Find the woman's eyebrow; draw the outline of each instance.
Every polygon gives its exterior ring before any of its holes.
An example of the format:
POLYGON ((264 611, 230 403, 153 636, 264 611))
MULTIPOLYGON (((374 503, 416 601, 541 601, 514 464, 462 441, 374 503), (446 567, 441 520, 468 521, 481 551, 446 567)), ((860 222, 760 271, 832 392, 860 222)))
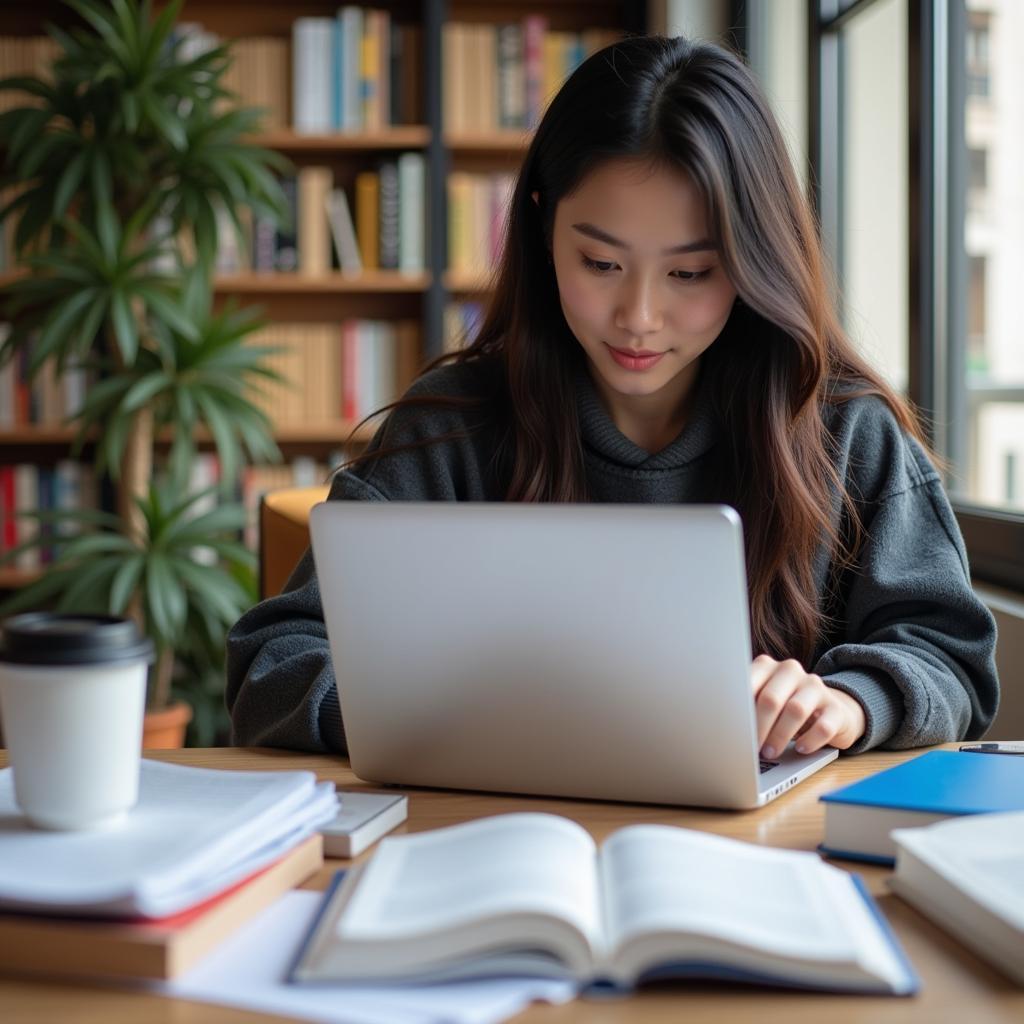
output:
MULTIPOLYGON (((596 226, 585 222, 572 225, 572 229, 586 236, 605 243, 628 251, 632 249, 631 245, 614 237, 596 226)), ((674 246, 663 250, 663 255, 675 255, 708 250, 713 251, 717 248, 709 239, 702 239, 697 241, 674 246)))

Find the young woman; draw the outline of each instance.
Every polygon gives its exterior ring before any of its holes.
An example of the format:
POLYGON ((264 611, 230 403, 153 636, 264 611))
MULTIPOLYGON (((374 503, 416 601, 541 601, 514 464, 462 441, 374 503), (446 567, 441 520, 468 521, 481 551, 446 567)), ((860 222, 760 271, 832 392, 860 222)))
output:
MULTIPOLYGON (((836 319, 813 220, 766 102, 742 62, 717 46, 647 36, 619 42, 586 60, 555 97, 536 132, 514 190, 493 301, 475 343, 429 368, 391 411, 366 453, 334 477, 331 500, 725 502, 738 509, 744 524, 753 642, 752 691, 763 754, 770 758, 792 740, 807 753, 828 744, 854 753, 879 745, 901 748, 982 735, 997 706, 993 619, 972 592, 962 538, 907 404, 857 355, 836 319)), ((307 551, 282 595, 259 604, 241 619, 228 638, 228 699, 236 742, 344 752, 345 740, 312 559, 307 551)))

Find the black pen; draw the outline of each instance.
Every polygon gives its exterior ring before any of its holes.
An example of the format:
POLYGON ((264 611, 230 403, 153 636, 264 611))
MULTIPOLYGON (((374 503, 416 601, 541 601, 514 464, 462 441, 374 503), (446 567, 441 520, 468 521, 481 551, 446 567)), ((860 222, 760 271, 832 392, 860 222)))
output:
POLYGON ((1016 755, 1024 755, 1024 741, 991 741, 972 744, 967 744, 959 746, 959 751, 964 752, 1016 755))

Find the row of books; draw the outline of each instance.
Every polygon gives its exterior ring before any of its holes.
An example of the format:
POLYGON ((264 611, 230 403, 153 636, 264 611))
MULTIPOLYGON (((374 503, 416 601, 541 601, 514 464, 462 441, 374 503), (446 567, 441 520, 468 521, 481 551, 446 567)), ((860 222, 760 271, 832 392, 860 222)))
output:
POLYGON ((420 362, 420 328, 415 321, 384 321, 348 319, 338 323, 281 323, 270 325, 251 335, 248 344, 275 348, 266 361, 283 379, 279 382, 267 382, 253 398, 278 428, 309 426, 320 427, 343 420, 357 421, 396 399, 412 380, 420 362))
MULTIPOLYGON (((47 361, 33 379, 29 381, 28 364, 31 354, 26 347, 0 368, 0 430, 11 430, 26 426, 57 427, 78 411, 83 403, 88 385, 88 372, 81 367, 69 366, 59 376, 52 360, 47 361)), ((9 333, 9 324, 0 323, 0 344, 9 333)))
MULTIPOLYGON (((286 129, 291 125, 290 47, 287 39, 269 36, 252 36, 232 40, 231 61, 222 78, 222 85, 233 96, 225 100, 226 104, 260 108, 263 112, 262 129, 266 131, 286 129)), ((181 22, 175 27, 172 38, 181 42, 179 53, 183 59, 192 59, 218 46, 222 40, 197 22, 181 22)))
MULTIPOLYGON (((327 482, 332 472, 346 461, 345 449, 339 447, 323 461, 305 455, 297 456, 280 463, 251 465, 242 468, 230 497, 243 505, 246 514, 242 540, 250 550, 257 551, 259 541, 259 508, 263 496, 276 490, 319 486, 327 482)), ((206 491, 221 480, 221 468, 217 454, 210 452, 199 452, 193 460, 188 492, 197 494, 206 491)), ((194 505, 196 514, 211 508, 220 500, 216 492, 212 492, 194 505)))
MULTIPOLYGON (((21 463, 0 465, 0 557, 23 543, 41 538, 44 542, 19 553, 12 562, 15 568, 31 573, 46 567, 58 557, 62 537, 73 535, 77 528, 74 524, 52 525, 21 513, 30 512, 73 511, 96 508, 109 504, 110 498, 90 464, 75 459, 62 459, 53 464, 37 464, 21 463)), ((189 495, 208 491, 220 481, 219 463, 215 455, 200 452, 193 460, 187 490, 189 495)), ((218 501, 217 494, 210 492, 192 506, 190 514, 196 516, 213 509, 218 501)), ((214 553, 210 550, 196 549, 195 555, 197 562, 213 561, 214 553)))
POLYGON ((452 172, 448 178, 448 266, 454 272, 467 273, 485 273, 495 266, 500 257, 504 242, 508 210, 515 182, 515 175, 500 172, 485 174, 465 172, 452 172))
MULTIPOLYGON (((276 428, 295 426, 323 426, 343 419, 358 420, 393 400, 412 382, 420 362, 420 330, 416 320, 386 321, 348 319, 338 323, 272 323, 252 333, 247 340, 250 345, 273 349, 264 362, 282 376, 280 382, 263 382, 253 396, 276 428)), ((23 350, 0 370, 0 431, 27 427, 59 427, 80 408, 88 385, 86 370, 70 367, 59 375, 52 360, 48 360, 30 384, 27 373, 28 354, 23 350)), ((7 326, 0 323, 0 338, 7 326)))
POLYGON ((418 123, 422 118, 422 32, 419 26, 394 22, 389 11, 344 4, 333 17, 299 17, 292 25, 292 52, 293 127, 297 133, 318 133, 378 131, 394 124, 418 123))
MULTIPOLYGON (((54 528, 22 513, 98 508, 101 503, 101 486, 91 465, 77 460, 60 460, 54 466, 23 463, 0 465, 0 558, 21 544, 37 539, 42 531, 44 543, 18 554, 10 566, 28 573, 43 569, 58 556, 61 539, 72 534, 73 527, 54 528)), ((304 455, 279 464, 249 466, 243 469, 233 490, 232 498, 241 502, 247 513, 242 539, 253 551, 258 543, 258 508, 263 495, 275 490, 292 487, 309 487, 326 483, 332 471, 346 461, 345 449, 339 448, 322 461, 304 455)), ((199 452, 193 460, 188 488, 189 495, 208 491, 221 479, 220 463, 214 452, 199 452)), ((193 506, 192 513, 197 516, 212 509, 220 499, 211 492, 193 506)), ((205 561, 213 552, 196 550, 196 561, 205 561)))
POLYGON ((327 483, 333 471, 345 463, 347 457, 343 448, 330 453, 324 462, 308 456, 300 456, 280 464, 247 466, 242 472, 240 479, 240 497, 246 512, 246 524, 244 530, 244 542, 251 550, 258 551, 259 537, 259 508, 263 496, 279 490, 320 486, 327 483))
MULTIPOLYGON (((0 36, 0 78, 33 75, 45 78, 50 77, 50 68, 59 51, 57 44, 47 36, 0 36)), ((0 224, 0 273, 17 266, 13 247, 14 233, 13 224, 9 218, 0 224)), ((39 105, 39 98, 16 90, 1 90, 0 95, 0 113, 22 106, 39 105)), ((14 196, 14 189, 7 188, 0 191, 0 207, 6 205, 14 196)), ((2 424, 6 405, 4 393, 0 390, 0 424, 2 424)))
MULTIPOLYGON (((0 78, 30 75, 48 78, 52 64, 60 52, 56 43, 49 36, 0 36, 0 78)), ((26 105, 38 105, 41 101, 36 97, 14 90, 2 90, 0 94, 0 112, 26 105)))
POLYGON ((517 23, 493 24, 448 23, 444 26, 442 39, 443 95, 443 121, 446 131, 454 134, 503 129, 534 129, 549 101, 568 77, 588 56, 619 38, 619 31, 604 29, 590 29, 580 32, 550 30, 545 16, 529 15, 517 23))
POLYGON ((59 552, 60 538, 68 536, 72 527, 64 526, 59 529, 50 524, 40 524, 40 520, 18 514, 24 512, 45 512, 97 507, 98 485, 96 477, 90 466, 77 460, 60 460, 56 464, 44 466, 24 463, 0 465, 0 556, 29 541, 42 537, 44 542, 18 554, 12 566, 23 571, 34 571, 52 562, 59 552))
MULTIPOLYGON (((334 17, 301 16, 294 20, 290 39, 277 36, 245 36, 232 40, 232 60, 221 82, 241 103, 264 110, 263 130, 278 130, 291 126, 299 134, 355 133, 381 130, 393 125, 423 123, 423 32, 418 24, 396 22, 388 10, 342 5, 334 17)), ((519 21, 500 24, 445 23, 442 40, 443 120, 446 130, 453 133, 534 128, 552 95, 586 57, 619 38, 617 30, 593 28, 578 32, 551 30, 544 14, 532 14, 519 21)), ((45 74, 60 50, 48 36, 18 37, 0 37, 0 66, 4 75, 45 74)), ((219 44, 222 39, 197 22, 183 22, 174 29, 183 59, 195 57, 219 44)), ((0 93, 0 111, 32 101, 19 92, 0 93)))
POLYGON ((418 275, 425 270, 425 160, 421 153, 410 152, 380 162, 376 170, 358 172, 352 187, 355 217, 346 190, 337 183, 331 166, 308 165, 281 181, 289 206, 289 222, 276 227, 269 219, 238 213, 244 230, 240 240, 226 209, 219 214, 217 272, 229 274, 252 270, 260 272, 294 272, 316 276, 337 269, 352 274, 380 268, 418 275))

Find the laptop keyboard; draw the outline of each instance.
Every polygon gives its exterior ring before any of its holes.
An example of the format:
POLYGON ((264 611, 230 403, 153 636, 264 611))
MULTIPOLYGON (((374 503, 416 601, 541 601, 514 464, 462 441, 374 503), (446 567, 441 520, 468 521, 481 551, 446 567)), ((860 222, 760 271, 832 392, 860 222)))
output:
POLYGON ((759 773, 763 774, 772 769, 778 766, 781 762, 763 759, 759 759, 759 773))

